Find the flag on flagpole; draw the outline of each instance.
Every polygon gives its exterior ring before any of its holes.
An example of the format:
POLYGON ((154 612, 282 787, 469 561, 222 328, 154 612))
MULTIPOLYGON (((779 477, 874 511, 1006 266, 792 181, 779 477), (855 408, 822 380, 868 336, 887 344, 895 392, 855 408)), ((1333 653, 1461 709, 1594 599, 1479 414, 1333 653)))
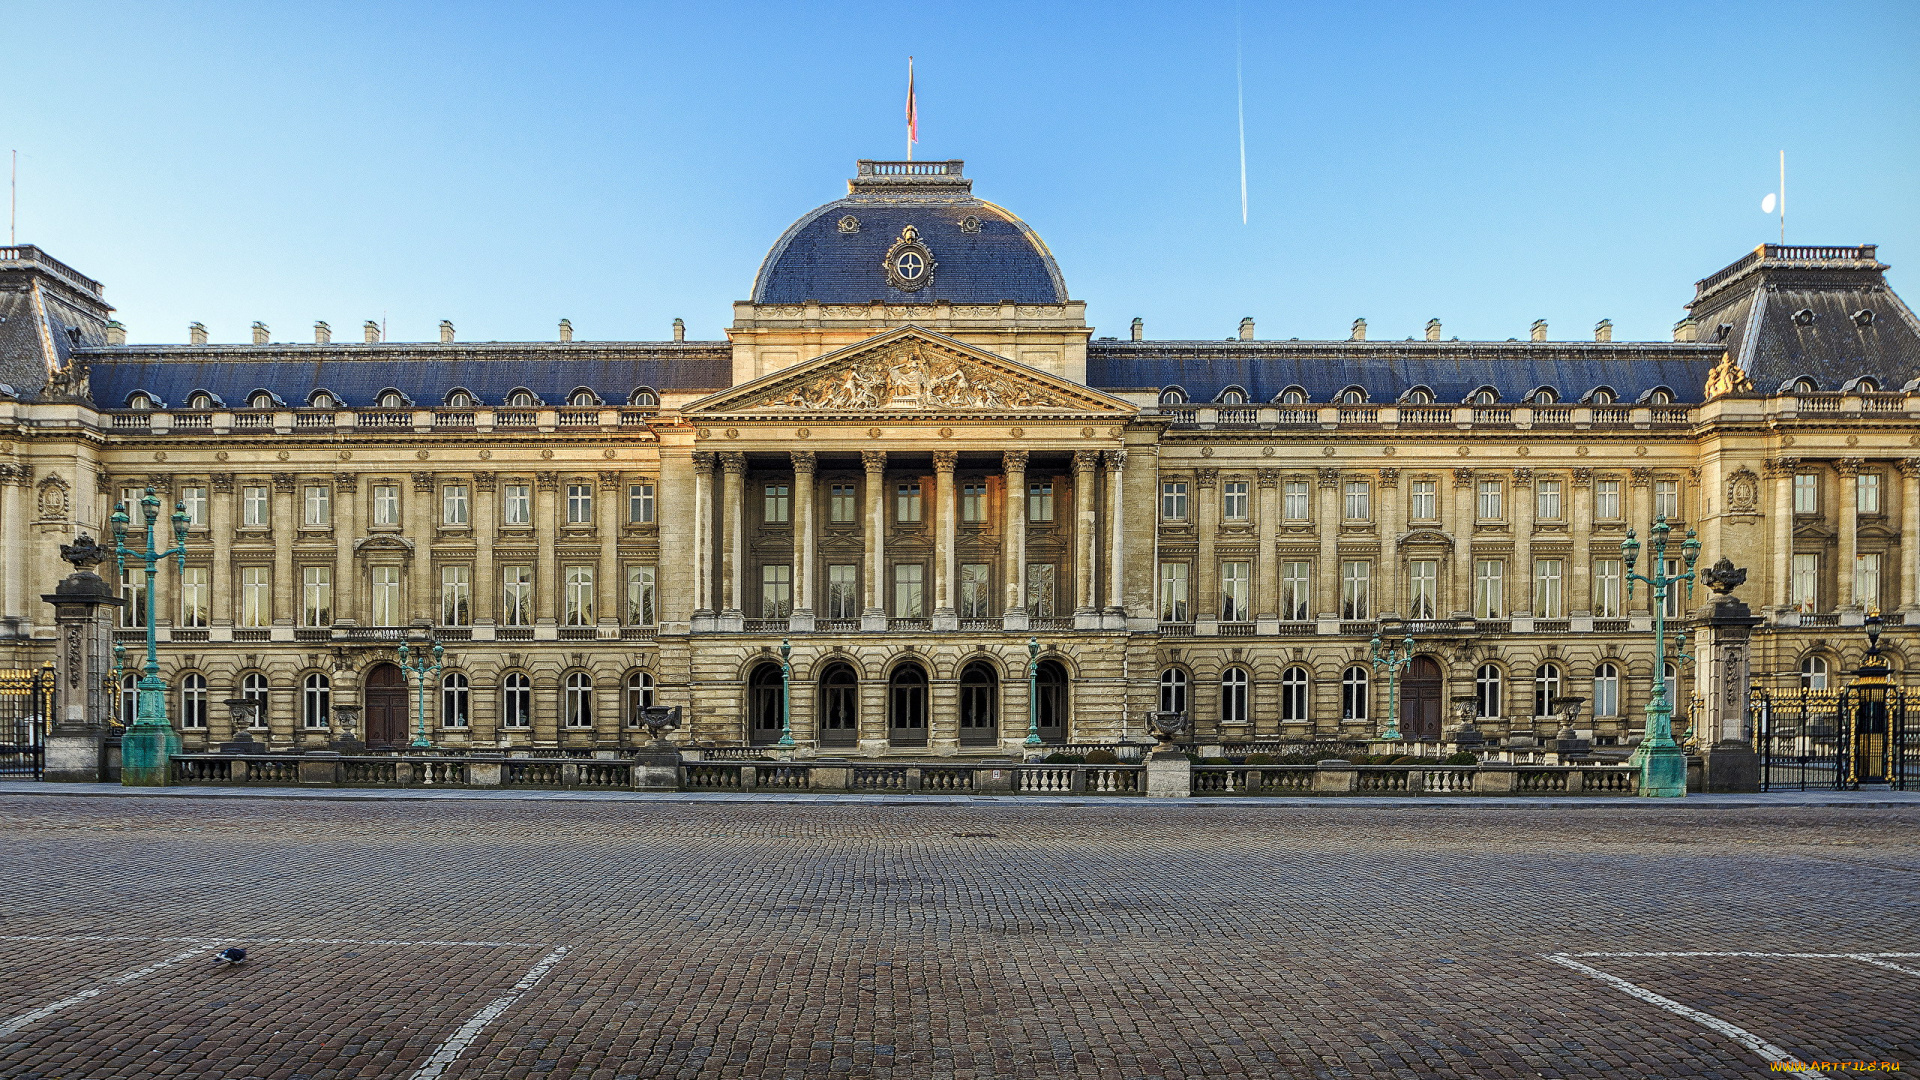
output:
POLYGON ((905 117, 907 125, 907 159, 911 160, 914 146, 917 142, 917 106, 914 86, 913 57, 909 56, 909 83, 905 108, 905 117))

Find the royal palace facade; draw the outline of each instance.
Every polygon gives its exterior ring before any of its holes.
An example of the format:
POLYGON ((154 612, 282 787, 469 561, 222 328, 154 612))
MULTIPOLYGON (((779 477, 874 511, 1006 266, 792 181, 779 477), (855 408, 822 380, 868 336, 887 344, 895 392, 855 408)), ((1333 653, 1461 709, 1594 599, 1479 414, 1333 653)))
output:
MULTIPOLYGON (((54 654, 49 592, 67 570, 58 547, 109 532, 113 507, 152 490, 187 516, 185 569, 163 568, 153 598, 170 709, 189 749, 230 740, 227 699, 262 702, 263 739, 278 749, 328 744, 340 705, 358 705, 368 744, 398 745, 419 725, 442 748, 616 748, 640 742, 639 707, 684 706, 684 742, 770 744, 787 724, 801 752, 937 755, 1017 751, 1032 731, 1049 743, 1137 740, 1153 710, 1187 711, 1204 738, 1361 739, 1381 730, 1393 698, 1410 737, 1439 738, 1468 701, 1493 741, 1553 734, 1552 697, 1587 697, 1580 725, 1601 745, 1633 741, 1655 677, 1650 592, 1626 588, 1621 542, 1663 519, 1749 571, 1755 681, 1766 688, 1825 683, 1859 663, 1865 614, 1883 610, 1897 671, 1920 597, 1920 323, 1886 285, 1874 247, 1761 247, 1700 282, 1672 341, 1552 340, 1543 322, 1518 341, 1449 340, 1436 319, 1412 339, 1316 341, 1258 339, 1251 319, 1223 341, 1096 337, 1045 245, 1021 219, 974 196, 959 162, 862 162, 846 197, 807 213, 774 244, 722 341, 573 341, 497 343, 383 341, 373 322, 353 341, 276 342, 260 323, 247 344, 128 345, 99 284, 32 247, 0 248, 0 666, 38 666, 54 654), (397 651, 445 647, 420 718, 397 651), (1417 656, 1391 689, 1368 655, 1374 636, 1414 639, 1417 656)), ((1683 624, 1706 594, 1670 598, 1666 614, 1683 624)), ((1694 673, 1670 670, 1684 717, 1694 673)), ((144 640, 137 619, 123 613, 122 641, 144 640)), ((144 583, 122 582, 137 613, 144 583)))

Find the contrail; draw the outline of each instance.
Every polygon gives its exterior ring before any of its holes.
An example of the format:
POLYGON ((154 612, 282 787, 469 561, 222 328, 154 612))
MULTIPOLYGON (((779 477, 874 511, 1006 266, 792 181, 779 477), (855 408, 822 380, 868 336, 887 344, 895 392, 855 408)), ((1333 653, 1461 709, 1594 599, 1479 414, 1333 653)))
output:
POLYGON ((1238 120, 1240 183, 1241 206, 1243 225, 1247 224, 1248 212, 1244 110, 1244 94, 1241 22, 1240 6, 1236 3, 1236 85, 1238 120))

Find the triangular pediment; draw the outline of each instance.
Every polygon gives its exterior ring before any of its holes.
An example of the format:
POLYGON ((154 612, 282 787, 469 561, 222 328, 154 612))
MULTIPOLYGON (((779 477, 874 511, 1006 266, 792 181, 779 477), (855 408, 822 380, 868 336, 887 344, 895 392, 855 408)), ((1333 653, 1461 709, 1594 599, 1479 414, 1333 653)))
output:
POLYGON ((687 404, 685 415, 730 416, 817 414, 842 415, 899 415, 903 413, 1096 415, 1108 418, 1136 413, 1137 408, 1129 402, 911 324, 687 404))

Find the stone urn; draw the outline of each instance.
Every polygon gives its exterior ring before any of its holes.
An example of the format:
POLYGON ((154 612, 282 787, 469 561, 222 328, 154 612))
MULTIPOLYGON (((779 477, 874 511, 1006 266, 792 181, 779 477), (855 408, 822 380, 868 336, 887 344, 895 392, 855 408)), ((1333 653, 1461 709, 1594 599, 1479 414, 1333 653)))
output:
POLYGON ((1189 723, 1186 714, 1182 712, 1155 711, 1147 715, 1148 730, 1159 742, 1154 748, 1154 752, 1173 752, 1175 748, 1175 740, 1189 730, 1189 723))

